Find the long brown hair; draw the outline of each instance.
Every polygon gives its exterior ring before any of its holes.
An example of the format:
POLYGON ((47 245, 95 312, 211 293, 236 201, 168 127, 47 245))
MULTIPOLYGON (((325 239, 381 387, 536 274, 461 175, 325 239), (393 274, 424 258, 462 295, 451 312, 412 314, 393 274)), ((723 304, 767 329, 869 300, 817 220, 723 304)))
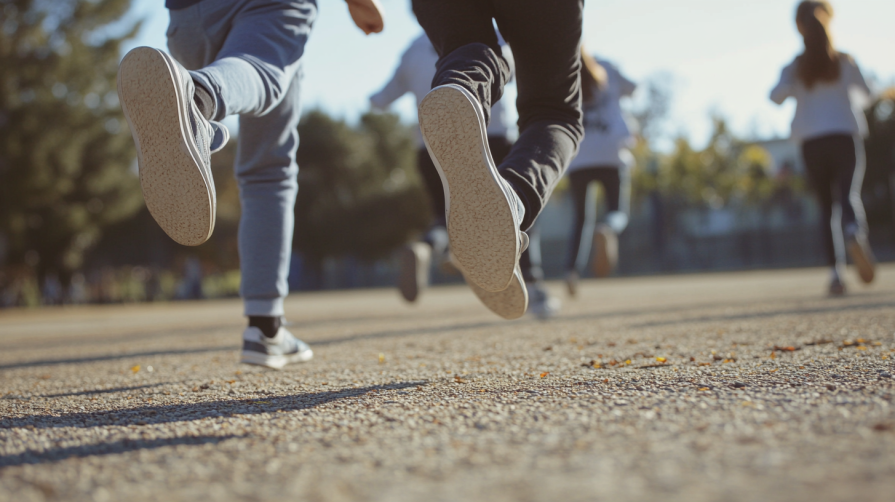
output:
POLYGON ((805 51, 797 58, 797 75, 807 88, 811 88, 816 82, 830 82, 838 80, 840 73, 840 66, 839 53, 834 49, 829 31, 829 23, 833 15, 832 6, 825 0, 807 0, 802 2, 797 6, 796 21, 798 28, 804 39, 805 51))
POLYGON ((582 98, 585 103, 593 101, 596 97, 599 91, 604 89, 608 84, 608 75, 604 67, 597 62, 592 56, 587 53, 583 44, 580 51, 581 59, 581 74, 582 98))

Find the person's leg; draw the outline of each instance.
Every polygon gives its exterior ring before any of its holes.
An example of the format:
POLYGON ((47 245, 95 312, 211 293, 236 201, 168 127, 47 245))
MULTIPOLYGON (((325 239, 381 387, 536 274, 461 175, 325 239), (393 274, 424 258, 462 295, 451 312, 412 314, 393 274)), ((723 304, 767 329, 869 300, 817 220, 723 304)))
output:
POLYGON ((294 224, 294 206, 298 188, 297 180, 298 166, 295 159, 299 140, 297 127, 300 116, 300 75, 296 75, 285 97, 275 109, 262 116, 241 115, 236 168, 242 210, 239 228, 239 249, 242 275, 241 292, 245 305, 245 316, 283 316, 283 302, 288 293, 288 276, 294 224))
MULTIPOLYGON (((298 71, 308 38, 317 14, 316 0, 267 0, 253 2, 249 0, 231 0, 220 2, 200 2, 197 6, 204 23, 206 40, 215 43, 223 36, 223 41, 210 64, 190 72, 194 81, 212 95, 213 105, 211 120, 220 120, 229 115, 263 116, 274 111, 282 100, 290 96, 290 88, 298 71)), ((198 45, 194 37, 189 43, 198 45)))
POLYGON ((594 179, 602 185, 607 208, 607 223, 601 223, 594 228, 593 247, 595 254, 593 264, 595 277, 607 277, 613 272, 617 265, 618 253, 618 242, 617 231, 612 227, 610 218, 614 217, 618 226, 621 222, 619 217, 621 182, 619 174, 619 168, 614 166, 608 166, 594 169, 594 179))
POLYGON ((489 122, 491 104, 501 98, 504 86, 510 78, 510 65, 503 56, 493 24, 494 10, 489 0, 412 0, 413 11, 440 57, 432 84, 432 88, 442 85, 453 84, 462 87, 477 98, 485 115, 485 123, 489 122))
POLYGON ((832 284, 840 281, 833 231, 833 189, 835 181, 832 170, 829 165, 830 152, 825 137, 806 141, 802 145, 802 152, 808 178, 817 198, 821 214, 819 222, 820 228, 821 240, 827 264, 831 268, 832 284))
POLYGON ((518 92, 517 104, 520 136, 508 157, 499 167, 502 176, 510 182, 525 204, 526 212, 521 228, 527 229, 537 217, 575 153, 583 135, 580 81, 580 53, 583 2, 579 0, 562 0, 551 2, 547 9, 540 0, 494 0, 496 21, 501 33, 513 50, 518 92))
POLYGON ((841 234, 844 229, 845 246, 855 265, 863 282, 868 283, 873 281, 875 274, 875 259, 869 244, 866 218, 861 197, 861 192, 865 168, 864 152, 861 139, 842 135, 835 138, 833 158, 837 167, 835 175, 838 186, 838 196, 842 210, 841 227, 836 229, 841 234))
POLYGON ((586 209, 588 187, 593 179, 593 169, 584 168, 572 171, 568 176, 569 180, 569 191, 572 199, 573 211, 573 217, 572 226, 568 243, 568 258, 566 264, 566 268, 567 272, 574 272, 578 270, 578 263, 583 231, 584 231, 586 221, 586 209))
POLYGON ((424 187, 429 199, 433 217, 433 226, 446 226, 445 217, 445 203, 444 192, 441 180, 437 170, 426 148, 423 147, 419 149, 417 156, 417 169, 422 179, 424 187))

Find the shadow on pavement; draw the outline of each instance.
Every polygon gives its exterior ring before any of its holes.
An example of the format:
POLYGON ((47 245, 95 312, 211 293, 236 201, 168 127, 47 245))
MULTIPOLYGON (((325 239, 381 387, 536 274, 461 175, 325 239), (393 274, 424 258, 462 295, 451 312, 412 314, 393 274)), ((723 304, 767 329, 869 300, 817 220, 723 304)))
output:
POLYGON ((39 464, 59 461, 74 457, 81 458, 94 456, 119 454, 133 451, 159 448, 169 446, 215 444, 241 436, 228 435, 226 436, 197 436, 144 440, 133 440, 127 439, 115 442, 49 449, 44 451, 28 450, 22 453, 11 455, 0 456, 0 468, 30 464, 39 464))
POLYGON ((226 351, 234 351, 240 348, 235 345, 226 345, 226 346, 171 350, 161 350, 138 352, 134 352, 97 356, 89 356, 77 358, 53 359, 49 359, 11 363, 5 364, 0 364, 0 370, 68 364, 75 364, 107 361, 134 358, 148 357, 166 355, 179 355, 226 351))
MULTIPOLYGON (((197 420, 217 417, 243 415, 252 415, 282 411, 294 411, 307 409, 336 400, 360 396, 372 391, 404 389, 429 384, 425 381, 415 381, 390 384, 286 396, 182 404, 160 405, 109 411, 69 413, 56 416, 39 415, 11 418, 0 418, 0 430, 19 427, 52 428, 74 427, 79 428, 114 426, 146 425, 197 420)), ((1 466, 4 457, 0 457, 1 466)))
POLYGON ((728 321, 766 318, 784 315, 804 315, 830 313, 848 311, 890 309, 895 308, 895 302, 877 302, 879 303, 838 305, 827 305, 819 307, 810 307, 783 309, 761 312, 715 315, 705 315, 680 319, 652 321, 643 323, 636 323, 627 325, 631 328, 643 328, 659 326, 666 326, 676 324, 721 321, 728 321))
POLYGON ((64 393, 54 394, 36 396, 34 397, 49 398, 53 398, 68 397, 90 395, 106 394, 113 393, 130 391, 167 385, 169 382, 163 382, 161 383, 150 384, 135 386, 119 387, 107 389, 98 389, 64 393))

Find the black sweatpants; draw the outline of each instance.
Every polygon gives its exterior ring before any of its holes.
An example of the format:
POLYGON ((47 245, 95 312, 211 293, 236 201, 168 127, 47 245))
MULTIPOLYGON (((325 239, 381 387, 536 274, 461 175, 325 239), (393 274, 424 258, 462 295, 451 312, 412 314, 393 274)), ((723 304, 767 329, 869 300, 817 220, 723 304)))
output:
POLYGON ((591 183, 598 182, 602 184, 606 198, 607 212, 619 211, 620 207, 621 181, 618 166, 597 166, 595 167, 577 169, 568 174, 573 206, 573 224, 569 241, 569 251, 567 263, 567 271, 575 270, 579 255, 582 235, 584 228, 586 216, 587 191, 591 183))
POLYGON ((527 209, 521 230, 527 230, 539 215, 575 153, 583 135, 581 102, 579 45, 581 41, 583 0, 412 0, 413 10, 440 57, 432 85, 456 84, 466 89, 479 99, 487 121, 490 116, 490 105, 499 99, 510 76, 509 66, 502 55, 492 20, 496 20, 499 30, 513 51, 518 91, 517 105, 520 136, 505 160, 497 166, 501 174, 513 187, 527 209))
POLYGON ((820 229, 827 261, 830 266, 837 265, 835 238, 843 249, 842 227, 849 228, 863 232, 867 231, 866 219, 861 199, 861 189, 863 181, 864 163, 858 164, 855 141, 851 135, 843 134, 834 134, 805 141, 802 145, 802 152, 808 177, 817 197, 821 210, 820 229), (841 225, 834 233, 832 218, 834 202, 839 202, 841 209, 841 225))
MULTIPOLYGON (((433 215, 433 225, 446 227, 445 212, 445 201, 443 187, 440 176, 427 150, 424 146, 418 152, 418 160, 417 167, 422 179, 429 198, 433 215)), ((540 249, 536 249, 534 253, 529 252, 535 246, 539 246, 539 236, 535 225, 528 232, 530 239, 530 247, 520 256, 520 269, 526 282, 541 280, 543 276, 540 258, 540 249)), ((513 144, 504 136, 489 136, 489 145, 493 160, 499 164, 509 153, 513 144)))

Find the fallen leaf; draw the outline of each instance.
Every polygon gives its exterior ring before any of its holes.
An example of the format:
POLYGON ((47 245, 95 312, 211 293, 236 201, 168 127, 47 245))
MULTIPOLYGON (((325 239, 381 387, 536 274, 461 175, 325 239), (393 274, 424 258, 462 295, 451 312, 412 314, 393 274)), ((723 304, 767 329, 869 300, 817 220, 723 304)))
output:
POLYGON ((772 373, 777 371, 777 369, 773 369, 769 370, 769 373, 772 373))
POLYGON ((867 347, 862 345, 856 347, 856 350, 866 351, 867 349, 867 347))
POLYGON ((662 363, 663 363, 667 362, 667 358, 663 357, 656 357, 656 361, 662 363))
POLYGON ((711 366, 711 363, 705 362, 703 363, 698 363, 698 366, 711 366))
POLYGON ((709 387, 702 387, 698 388, 698 391, 706 391, 710 390, 709 387))
POLYGON ((630 365, 632 363, 630 359, 629 359, 625 361, 625 365, 630 365))
POLYGON ((790 352, 798 350, 798 348, 794 346, 779 346, 775 345, 773 350, 780 351, 785 351, 790 352))
POLYGON ((734 358, 723 359, 722 363, 732 363, 736 362, 736 359, 734 358))
POLYGON ((692 357, 692 356, 688 359, 692 362, 696 361, 695 360, 695 357, 692 357))
POLYGON ((385 356, 383 353, 379 353, 378 358, 379 363, 381 364, 385 363, 385 356))
POLYGON ((552 346, 548 346, 544 348, 543 351, 552 351, 553 349, 553 347, 552 346))
POLYGON ((466 383, 467 381, 459 376, 460 375, 456 375, 455 374, 454 379, 456 383, 466 383))
POLYGON ((772 352, 770 356, 771 359, 776 359, 776 352, 772 352))
POLYGON ((231 385, 237 381, 235 380, 228 380, 227 383, 231 385))
POLYGON ((611 366, 615 366, 619 364, 618 361, 614 360, 611 360, 607 363, 611 366))
POLYGON ((540 378, 544 378, 549 375, 549 372, 544 372, 540 373, 540 378))
POLYGON ((135 374, 139 372, 141 368, 140 365, 136 365, 130 368, 130 370, 135 374))

